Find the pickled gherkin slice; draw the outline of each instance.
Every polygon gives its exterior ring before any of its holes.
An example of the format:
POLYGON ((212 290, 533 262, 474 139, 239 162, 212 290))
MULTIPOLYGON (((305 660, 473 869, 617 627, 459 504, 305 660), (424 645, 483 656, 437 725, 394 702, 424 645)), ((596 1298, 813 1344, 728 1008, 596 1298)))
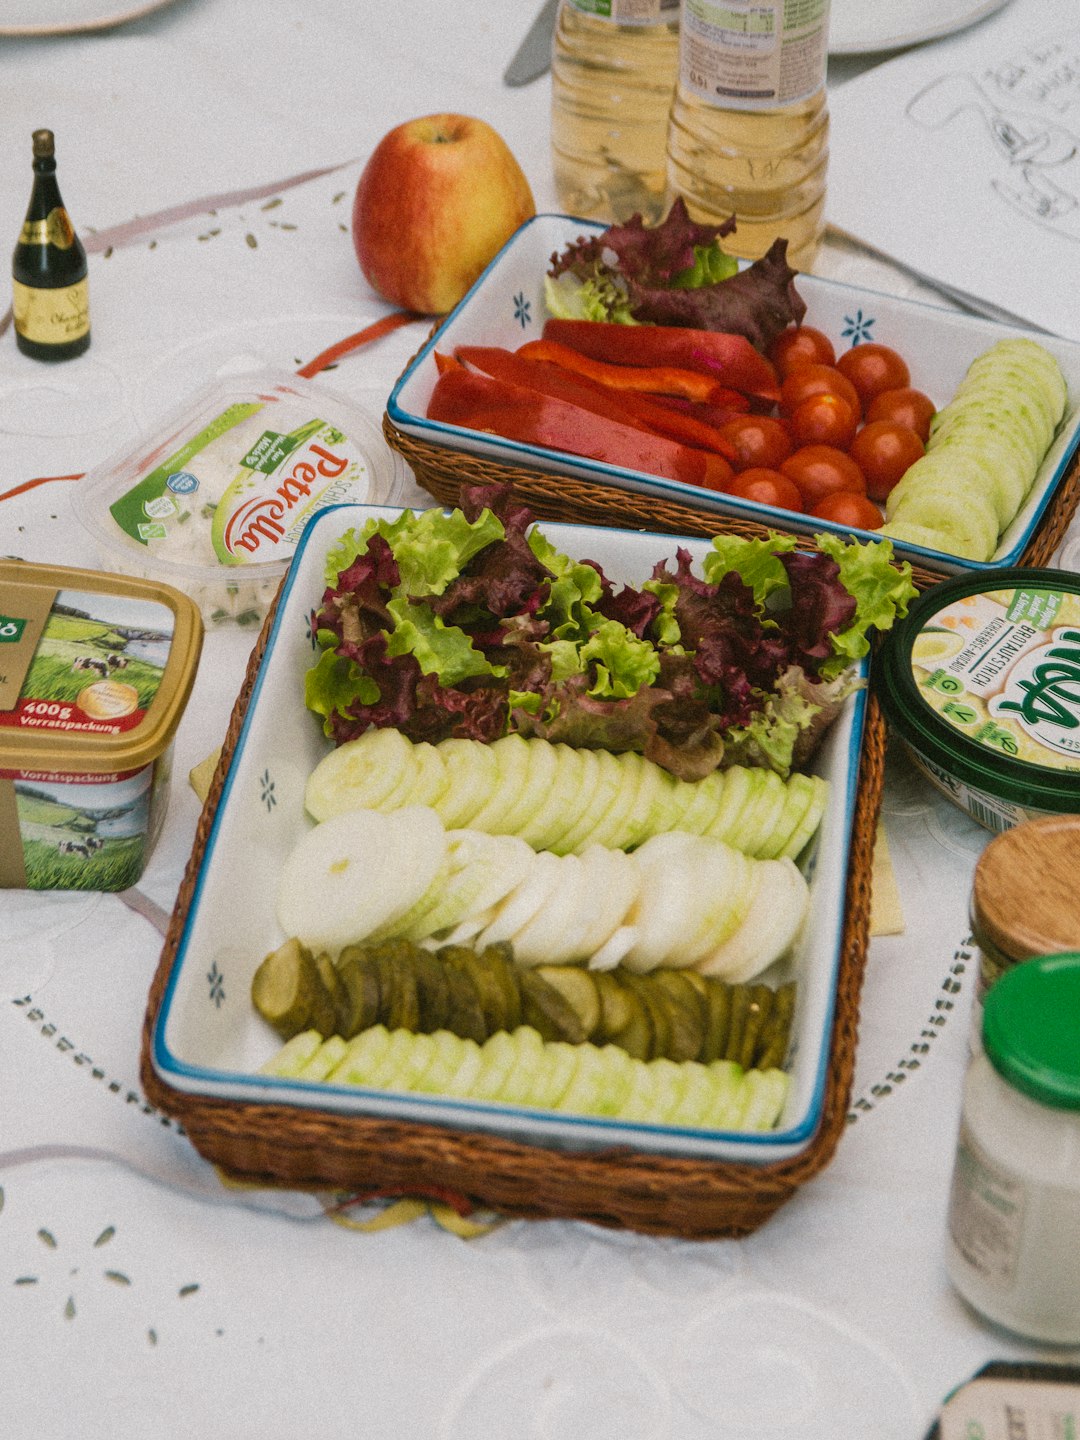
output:
POLYGON ((291 939, 265 957, 256 971, 252 983, 252 1001, 259 1012, 286 1040, 308 1029, 315 1029, 325 1037, 336 1029, 332 1017, 327 1020, 325 991, 313 956, 297 939, 291 939), (315 1017, 317 1009, 324 1024, 317 1023, 315 1017))
POLYGON ((574 1044, 581 1044, 588 1038, 578 1012, 566 997, 562 990, 549 983, 535 970, 524 970, 520 977, 523 1022, 537 1031, 544 1040, 564 1041, 574 1044))

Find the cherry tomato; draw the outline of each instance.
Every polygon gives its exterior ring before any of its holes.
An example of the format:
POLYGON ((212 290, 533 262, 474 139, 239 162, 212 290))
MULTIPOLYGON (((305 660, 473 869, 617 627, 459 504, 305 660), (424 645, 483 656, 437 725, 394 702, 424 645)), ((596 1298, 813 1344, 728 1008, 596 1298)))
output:
POLYGON ((782 381, 793 368, 810 363, 815 363, 834 366, 836 357, 832 342, 824 332, 811 326, 790 326, 779 334, 767 353, 782 381))
POLYGON ((783 422, 775 417, 764 415, 748 414, 734 417, 720 427, 720 433, 734 446, 735 454, 732 463, 737 471, 752 467, 776 468, 793 450, 792 440, 783 422))
POLYGON ((862 471, 852 458, 842 450, 827 445, 809 445, 796 450, 780 467, 783 474, 793 481, 799 490, 806 508, 812 509, 827 495, 837 491, 866 494, 866 484, 862 471))
POLYGON ((936 411, 933 401, 922 392, 910 387, 901 387, 880 392, 872 400, 866 413, 867 421, 889 420, 914 430, 925 443, 929 437, 930 423, 936 411))
POLYGON ((727 493, 765 505, 801 512, 804 508, 802 497, 795 483, 780 471, 764 467, 751 467, 737 474, 727 487, 727 493))
POLYGON ((783 413, 791 415, 798 406, 809 397, 820 394, 831 394, 845 400, 858 420, 862 415, 862 408, 858 393, 848 379, 837 368, 815 363, 800 366, 790 372, 782 382, 780 408, 783 413))
POLYGON ((703 476, 698 483, 704 488, 717 491, 726 492, 735 474, 731 464, 721 455, 705 451, 705 462, 703 476))
POLYGON ((893 421, 879 420, 864 425, 856 435, 849 448, 849 455, 862 471, 866 481, 866 491, 872 499, 883 501, 911 465, 924 454, 924 443, 914 431, 893 421))
POLYGON ((837 491, 821 499, 811 512, 813 518, 831 521, 843 526, 871 530, 879 529, 884 524, 884 516, 878 507, 864 495, 837 491))
POLYGON ((837 358, 836 367, 853 385, 864 407, 878 394, 886 390, 907 387, 910 383, 910 373, 907 364, 898 352, 886 346, 874 343, 859 343, 837 358))
POLYGON ((807 397, 796 406, 789 417, 790 432, 795 445, 824 444, 846 449, 854 437, 858 423, 857 415, 848 403, 839 396, 829 392, 822 392, 807 397))

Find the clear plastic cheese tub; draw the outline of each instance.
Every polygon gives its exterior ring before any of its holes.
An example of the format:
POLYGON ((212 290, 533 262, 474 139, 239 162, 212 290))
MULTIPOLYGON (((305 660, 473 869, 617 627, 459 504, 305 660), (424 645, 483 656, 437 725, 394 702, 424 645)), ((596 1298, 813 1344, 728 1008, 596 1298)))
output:
POLYGON ((94 543, 100 565, 125 574, 168 582, 197 602, 207 625, 258 625, 272 601, 308 519, 329 506, 347 502, 393 504, 403 495, 409 476, 404 460, 387 445, 376 422, 355 403, 289 372, 261 371, 217 380, 187 400, 133 448, 110 457, 74 487, 75 513, 94 543))

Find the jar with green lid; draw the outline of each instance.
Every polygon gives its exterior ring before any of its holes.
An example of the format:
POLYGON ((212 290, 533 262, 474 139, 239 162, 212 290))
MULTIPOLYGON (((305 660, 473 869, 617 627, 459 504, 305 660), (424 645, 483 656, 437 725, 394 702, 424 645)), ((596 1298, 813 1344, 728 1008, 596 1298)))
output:
POLYGON ((948 1211, 947 1269, 956 1290, 984 1317, 1016 1334, 1049 1344, 1080 1345, 1080 951, 1030 959, 1007 971, 987 994, 983 1017, 983 1052, 972 1058, 965 1081, 960 1129, 948 1211))
POLYGON ((883 640, 871 678, 888 722, 926 777, 977 822, 996 832, 1043 814, 1080 813, 1080 575, 1055 570, 1020 567, 941 582, 923 593, 883 640))
POLYGON ((972 1046, 977 1049, 981 1038, 982 1008, 987 992, 1000 976, 1020 962, 1080 946, 1080 814, 1041 817, 1023 822, 989 840, 975 867, 970 912, 972 932, 978 951, 978 969, 971 1027, 972 1046))

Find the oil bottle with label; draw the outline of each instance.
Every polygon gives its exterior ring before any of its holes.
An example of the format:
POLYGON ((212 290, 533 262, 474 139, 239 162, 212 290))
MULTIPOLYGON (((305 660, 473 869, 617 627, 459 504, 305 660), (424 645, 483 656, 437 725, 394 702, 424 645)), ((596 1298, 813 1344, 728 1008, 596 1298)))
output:
POLYGON ((90 331, 86 253, 70 221, 57 183, 54 135, 49 129, 33 131, 33 187, 26 217, 13 254, 13 317, 17 346, 25 354, 39 360, 52 361, 68 359, 83 353, 90 345, 90 331))
POLYGON ((679 80, 672 108, 667 150, 669 202, 681 195, 694 220, 718 225, 735 214, 736 230, 723 241, 727 252, 751 260, 764 255, 776 239, 787 239, 787 261, 799 270, 810 270, 823 237, 829 129, 826 84, 829 0, 730 0, 722 7, 705 0, 681 0, 679 80))
POLYGON ((555 184, 562 209, 574 216, 621 224, 637 213, 650 225, 664 216, 667 128, 677 75, 679 0, 562 0, 553 42, 551 132, 555 184))

